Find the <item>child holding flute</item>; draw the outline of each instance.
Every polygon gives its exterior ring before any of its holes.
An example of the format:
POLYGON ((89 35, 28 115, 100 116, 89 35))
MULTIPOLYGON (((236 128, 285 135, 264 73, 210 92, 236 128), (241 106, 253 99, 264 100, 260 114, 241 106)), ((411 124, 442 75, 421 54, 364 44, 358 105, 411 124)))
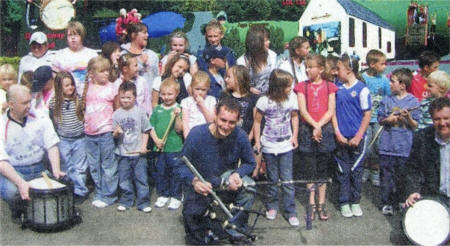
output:
POLYGON ((119 204, 117 208, 118 211, 124 211, 133 206, 135 196, 134 185, 136 188, 136 206, 138 210, 147 213, 151 212, 147 170, 147 162, 144 155, 147 152, 148 132, 152 129, 145 111, 141 108, 135 105, 136 97, 136 85, 131 82, 123 82, 119 88, 119 94, 120 108, 113 113, 113 125, 114 129, 113 136, 118 139, 115 152, 118 161, 119 183, 120 194, 119 204))
POLYGON ((179 208, 181 204, 181 182, 176 177, 174 167, 180 156, 183 145, 182 136, 178 134, 182 131, 183 127, 181 117, 181 106, 175 101, 180 91, 180 84, 173 78, 168 78, 162 81, 160 89, 160 96, 162 100, 162 104, 157 105, 154 110, 150 119, 150 123, 155 127, 151 130, 150 135, 155 143, 154 150, 160 152, 157 156, 156 169, 156 185, 158 196, 155 207, 162 208, 168 203, 168 210, 175 210, 179 208))

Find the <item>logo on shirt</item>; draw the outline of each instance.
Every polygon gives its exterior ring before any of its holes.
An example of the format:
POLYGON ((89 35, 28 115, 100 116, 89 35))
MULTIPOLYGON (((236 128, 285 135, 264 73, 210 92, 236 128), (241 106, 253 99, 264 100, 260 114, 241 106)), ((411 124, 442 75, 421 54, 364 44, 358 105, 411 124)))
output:
POLYGON ((351 94, 352 97, 356 97, 357 96, 357 92, 356 91, 352 91, 351 94))

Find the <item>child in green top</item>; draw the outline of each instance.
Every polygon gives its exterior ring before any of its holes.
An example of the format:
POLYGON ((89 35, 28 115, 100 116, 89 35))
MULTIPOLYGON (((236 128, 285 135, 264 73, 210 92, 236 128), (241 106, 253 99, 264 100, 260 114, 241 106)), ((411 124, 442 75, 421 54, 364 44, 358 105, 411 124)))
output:
POLYGON ((154 206, 159 208, 164 207, 169 201, 168 210, 175 210, 179 208, 181 204, 181 187, 182 183, 176 179, 175 170, 175 165, 180 155, 183 145, 182 136, 178 134, 181 133, 183 128, 181 117, 181 106, 176 102, 176 98, 180 91, 180 85, 173 78, 168 78, 163 81, 160 88, 160 96, 163 102, 154 108, 150 121, 154 127, 151 131, 150 134, 155 144, 155 151, 161 152, 157 155, 156 170, 156 184, 157 192, 159 196, 154 206))

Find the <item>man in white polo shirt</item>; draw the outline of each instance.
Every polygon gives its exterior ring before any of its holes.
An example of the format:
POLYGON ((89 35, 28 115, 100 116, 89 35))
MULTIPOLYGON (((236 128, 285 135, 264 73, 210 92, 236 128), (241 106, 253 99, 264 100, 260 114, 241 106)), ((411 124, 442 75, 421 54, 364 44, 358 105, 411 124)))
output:
POLYGON ((34 32, 31 36, 29 43, 31 52, 21 58, 19 66, 18 82, 20 80, 23 73, 29 71, 34 72, 38 67, 47 65, 50 66, 52 65, 52 62, 55 55, 55 51, 49 50, 47 37, 45 33, 41 32, 34 32))
MULTIPOLYGON (((59 139, 48 116, 39 112, 30 112, 31 102, 31 95, 29 89, 22 85, 15 85, 10 87, 8 91, 8 98, 9 110, 2 116, 1 121, 2 141, 4 144, 4 149, 7 155, 7 158, 17 174, 27 181, 40 177, 45 168, 43 162, 45 152, 47 152, 50 162, 53 176, 57 179, 65 175, 60 169, 60 165, 59 152, 57 146, 59 139)), ((23 210, 23 204, 18 195, 19 193, 16 186, 17 183, 10 179, 13 172, 6 167, 7 172, 0 176, 0 195, 10 206, 14 218, 20 217, 23 210)), ((26 198, 24 190, 26 188, 21 185, 19 189, 22 198, 26 198)), ((0 169, 4 171, 5 167, 0 169)), ((19 183, 22 181, 15 180, 19 183)))

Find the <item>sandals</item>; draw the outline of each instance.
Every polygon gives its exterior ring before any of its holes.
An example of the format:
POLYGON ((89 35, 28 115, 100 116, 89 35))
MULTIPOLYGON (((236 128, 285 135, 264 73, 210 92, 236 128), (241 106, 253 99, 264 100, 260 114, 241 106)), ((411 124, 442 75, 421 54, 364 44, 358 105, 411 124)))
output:
POLYGON ((326 206, 325 204, 318 204, 317 209, 318 216, 320 220, 325 221, 329 219, 327 218, 329 218, 327 213, 326 206))

